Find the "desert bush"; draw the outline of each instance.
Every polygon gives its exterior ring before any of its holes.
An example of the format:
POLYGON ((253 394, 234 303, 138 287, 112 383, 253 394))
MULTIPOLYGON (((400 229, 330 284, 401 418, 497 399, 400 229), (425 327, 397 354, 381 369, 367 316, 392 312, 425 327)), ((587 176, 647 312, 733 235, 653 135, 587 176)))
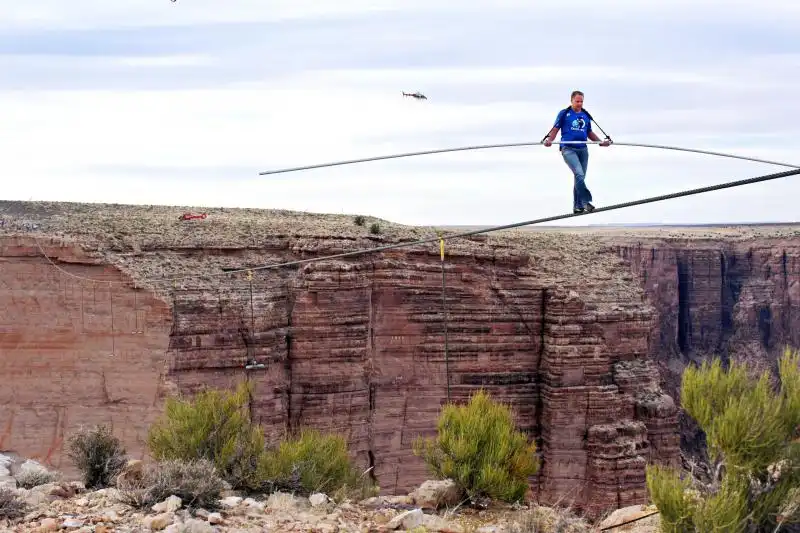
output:
POLYGON ((584 519, 574 514, 568 509, 535 506, 530 509, 522 512, 516 517, 514 522, 510 527, 509 533, 588 533, 592 531, 591 525, 584 519))
POLYGON ((21 499, 11 490, 7 488, 0 488, 0 518, 15 519, 24 516, 27 510, 27 504, 21 499))
POLYGON ((164 415, 149 429, 148 444, 152 455, 158 460, 174 460, 189 461, 205 459, 212 463, 221 477, 237 489, 254 490, 261 489, 266 456, 264 432, 260 426, 252 423, 247 405, 252 389, 250 384, 242 384, 234 391, 204 390, 195 395, 192 399, 169 398, 166 403, 164 415))
POLYGON ((414 443, 414 453, 423 458, 431 472, 440 479, 451 478, 464 495, 474 502, 483 498, 507 501, 517 501, 523 498, 528 486, 528 478, 538 471, 539 463, 535 455, 536 447, 523 433, 516 430, 511 411, 507 406, 493 400, 488 393, 482 390, 472 396, 467 404, 462 406, 451 404, 444 407, 439 418, 436 438, 428 439, 418 438, 414 443))
POLYGON ((379 224, 379 223, 376 222, 371 224, 369 229, 370 233, 376 235, 381 233, 381 228, 379 224))
POLYGON ((351 497, 360 499, 375 495, 377 490, 369 476, 355 468, 349 456, 346 440, 342 435, 324 433, 311 429, 304 429, 295 436, 286 438, 270 451, 265 464, 267 469, 261 473, 269 480, 272 490, 278 490, 308 494, 315 492, 323 492, 337 499, 351 497))
POLYGON ((126 452, 118 438, 114 436, 110 428, 100 425, 90 429, 82 429, 68 439, 67 448, 67 455, 82 474, 83 482, 87 488, 101 488, 111 486, 116 476, 122 469, 126 463, 126 452))
POLYGON ((362 215, 356 215, 354 218, 354 223, 358 226, 364 226, 366 221, 366 218, 362 215))
POLYGON ((60 477, 57 473, 38 468, 36 469, 32 469, 24 470, 17 475, 16 479, 19 486, 26 489, 31 489, 35 487, 58 481, 60 477))
POLYGON ((681 395, 683 407, 706 434, 713 475, 709 483, 681 476, 671 468, 654 465, 647 468, 647 485, 652 499, 661 513, 662 531, 670 533, 725 531, 735 533, 765 532, 800 524, 800 443, 796 433, 800 425, 800 353, 787 350, 779 361, 780 386, 774 388, 766 371, 757 379, 750 377, 745 366, 734 363, 725 371, 718 359, 685 369, 682 381, 681 395))
POLYGON ((118 488, 122 502, 138 508, 148 508, 172 495, 180 497, 184 506, 189 507, 212 509, 217 506, 221 494, 225 487, 225 482, 217 473, 213 464, 205 459, 191 461, 169 460, 147 466, 141 478, 125 479, 120 481, 118 488))

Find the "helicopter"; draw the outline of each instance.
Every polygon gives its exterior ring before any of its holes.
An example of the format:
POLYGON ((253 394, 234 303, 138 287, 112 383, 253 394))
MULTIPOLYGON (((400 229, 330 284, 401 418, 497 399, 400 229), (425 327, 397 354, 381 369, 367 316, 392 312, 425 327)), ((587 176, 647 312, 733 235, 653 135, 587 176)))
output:
POLYGON ((418 99, 422 99, 427 100, 427 97, 423 94, 418 91, 414 93, 410 93, 402 92, 402 93, 404 97, 408 97, 409 96, 418 99))

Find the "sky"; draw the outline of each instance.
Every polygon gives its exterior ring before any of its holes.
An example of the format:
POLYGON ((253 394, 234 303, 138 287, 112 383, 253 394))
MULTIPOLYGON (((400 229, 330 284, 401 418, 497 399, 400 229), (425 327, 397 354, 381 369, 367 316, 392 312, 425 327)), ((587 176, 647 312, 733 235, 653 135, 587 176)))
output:
MULTIPOLYGON (((795 0, 606 0, 572 0, 568 3, 513 0, 225 0, 36 0, 0 0, 0 199, 272 208, 376 216, 408 225, 503 224, 571 212, 573 178, 555 146, 466 151, 262 176, 262 171, 405 152, 488 144, 540 141, 575 88, 585 92, 585 106, 615 141, 720 151, 800 165, 797 88, 800 84, 800 3, 795 0), (401 96, 401 91, 426 93, 427 102, 401 96)), ((591 147, 587 181, 597 207, 784 170, 773 165, 654 149, 621 146, 591 147)), ((557 224, 776 222, 800 220, 800 175, 745 187, 570 219, 557 224)))

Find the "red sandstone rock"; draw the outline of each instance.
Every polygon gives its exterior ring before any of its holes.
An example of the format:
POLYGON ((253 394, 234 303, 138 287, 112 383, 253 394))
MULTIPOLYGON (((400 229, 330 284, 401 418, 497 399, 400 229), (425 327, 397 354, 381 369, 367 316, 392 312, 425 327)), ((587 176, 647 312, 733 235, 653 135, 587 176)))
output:
MULTIPOLYGON (((252 379, 257 390, 250 409, 273 440, 288 429, 306 425, 346 433, 360 466, 371 467, 385 493, 407 492, 429 476, 422 462, 410 452, 414 438, 434 433, 439 407, 446 401, 449 380, 452 401, 464 401, 481 386, 512 405, 519 426, 538 440, 543 467, 532 483, 533 495, 544 503, 570 503, 588 512, 645 502, 644 468, 646 461, 677 463, 678 455, 676 404, 661 391, 659 373, 647 358, 664 363, 667 347, 688 342, 708 347, 719 341, 726 312, 712 304, 726 283, 713 280, 712 254, 706 251, 689 262, 680 247, 658 244, 647 256, 641 248, 617 248, 606 254, 588 241, 565 250, 547 237, 528 253, 524 239, 490 239, 453 246, 447 262, 447 351, 446 356, 439 257, 435 246, 304 265, 297 269, 256 271, 251 283, 242 275, 157 284, 155 294, 124 287, 72 280, 43 259, 32 238, 0 236, 0 351, 4 378, 1 449, 35 451, 36 458, 63 468, 62 438, 82 424, 111 420, 134 456, 142 457, 147 426, 160 409, 160 398, 166 393, 191 393, 204 386, 233 387, 239 380, 252 379), (696 287, 687 310, 681 287, 696 287), (676 343, 678 329, 692 333, 676 343), (264 368, 246 369, 251 361, 264 368)), ((355 239, 264 235, 249 235, 255 245, 246 249, 232 242, 209 250, 137 240, 130 257, 124 245, 110 250, 101 238, 81 248, 43 240, 48 256, 69 272, 92 278, 145 282, 142 276, 180 275, 184 268, 218 273, 220 268, 273 263, 361 247, 355 239)), ((739 298, 762 302, 777 290, 791 314, 796 311, 798 261, 786 261, 788 275, 775 281, 784 285, 771 291, 758 272, 751 284, 742 272, 739 298)), ((781 257, 763 250, 754 255, 767 271, 783 264, 781 257)), ((729 315, 752 334, 747 325, 761 315, 743 309, 729 315)), ((787 335, 791 328, 770 329, 771 334, 787 335)))

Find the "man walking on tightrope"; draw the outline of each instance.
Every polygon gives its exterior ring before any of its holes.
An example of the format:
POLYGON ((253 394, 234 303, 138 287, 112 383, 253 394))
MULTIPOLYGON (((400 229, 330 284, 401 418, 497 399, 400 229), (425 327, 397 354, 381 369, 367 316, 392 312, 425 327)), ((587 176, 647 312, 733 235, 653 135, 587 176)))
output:
MULTIPOLYGON (((561 110, 558 114, 553 127, 543 141, 544 146, 550 147, 557 133, 561 129, 561 141, 579 141, 575 144, 560 144, 560 150, 564 160, 574 175, 573 200, 573 213, 591 212, 596 208, 591 204, 592 196, 585 183, 586 174, 588 163, 588 146, 584 144, 587 139, 594 141, 600 141, 599 137, 593 132, 591 124, 592 118, 583 108, 584 93, 576 90, 571 93, 571 107, 561 110)), ((612 143, 608 137, 599 144, 605 147, 612 143)))

